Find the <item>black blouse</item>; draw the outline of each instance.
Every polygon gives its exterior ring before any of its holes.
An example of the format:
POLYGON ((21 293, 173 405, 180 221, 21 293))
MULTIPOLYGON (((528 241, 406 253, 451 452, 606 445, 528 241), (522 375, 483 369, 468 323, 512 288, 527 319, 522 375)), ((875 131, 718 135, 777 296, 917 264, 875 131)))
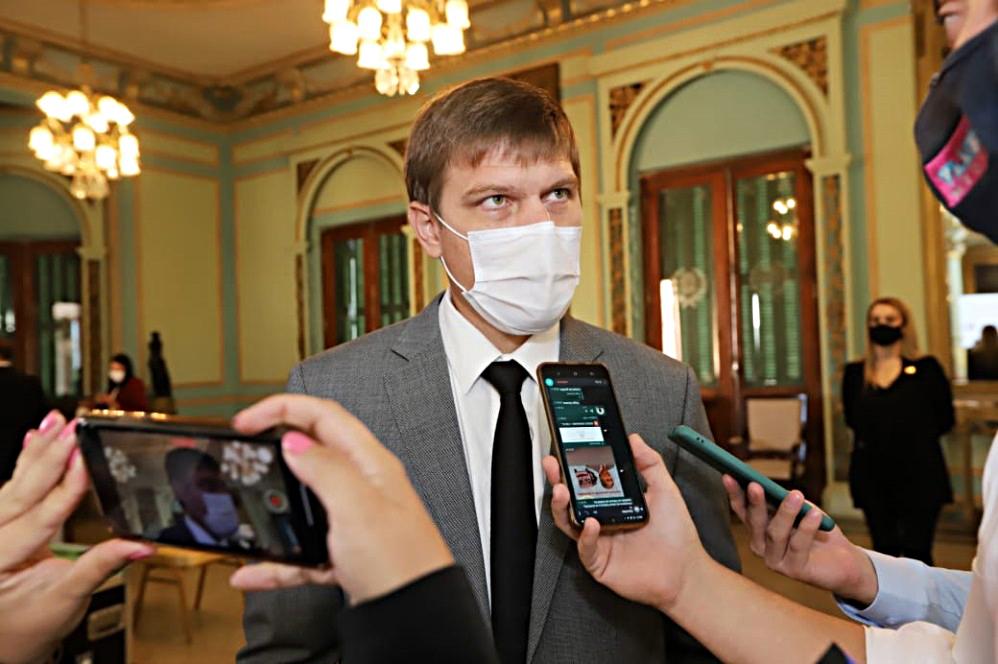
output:
POLYGON ((869 500, 884 500, 915 505, 937 505, 953 501, 948 473, 939 440, 955 423, 950 383, 938 361, 929 355, 915 360, 902 359, 902 372, 890 386, 882 388, 865 384, 863 361, 847 364, 843 378, 842 393, 846 423, 855 433, 850 473, 850 483, 855 504, 860 507, 869 500))

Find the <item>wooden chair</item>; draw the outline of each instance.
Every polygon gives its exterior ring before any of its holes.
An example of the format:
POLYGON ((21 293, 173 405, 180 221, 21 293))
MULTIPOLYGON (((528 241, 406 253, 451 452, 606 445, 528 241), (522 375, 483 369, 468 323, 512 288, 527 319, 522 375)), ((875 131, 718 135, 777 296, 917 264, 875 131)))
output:
POLYGON ((786 484, 795 484, 803 473, 806 445, 803 435, 806 419, 806 394, 789 397, 762 397, 746 399, 747 437, 733 437, 730 442, 746 463, 767 477, 786 484))
POLYGON ((232 559, 220 554, 182 549, 161 545, 153 557, 140 561, 141 571, 135 603, 133 629, 138 629, 146 586, 149 582, 172 585, 177 589, 181 611, 182 622, 187 642, 192 642, 192 628, 190 612, 186 596, 185 583, 186 573, 191 570, 196 570, 199 574, 192 608, 196 611, 200 608, 207 569, 211 565, 217 563, 229 563, 232 559))

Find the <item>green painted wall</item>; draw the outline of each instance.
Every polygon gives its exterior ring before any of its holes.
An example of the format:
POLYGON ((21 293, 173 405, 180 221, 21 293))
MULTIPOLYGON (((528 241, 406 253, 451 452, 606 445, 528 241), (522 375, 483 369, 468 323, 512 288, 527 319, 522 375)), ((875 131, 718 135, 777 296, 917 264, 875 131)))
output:
POLYGON ((75 212, 68 201, 49 186, 32 178, 9 174, 0 174, 0 238, 5 240, 18 239, 80 239, 80 229, 75 212))

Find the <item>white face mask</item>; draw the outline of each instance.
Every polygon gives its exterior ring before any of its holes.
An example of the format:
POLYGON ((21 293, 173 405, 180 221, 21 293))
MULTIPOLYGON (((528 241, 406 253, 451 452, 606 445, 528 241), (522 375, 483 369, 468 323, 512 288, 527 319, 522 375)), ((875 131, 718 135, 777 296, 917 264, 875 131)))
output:
POLYGON ((214 536, 220 539, 225 539, 235 534, 239 527, 239 515, 233 497, 228 493, 210 493, 206 492, 201 495, 206 509, 203 519, 203 523, 214 536))
POLYGON ((111 382, 117 384, 121 384, 125 379, 127 373, 123 370, 119 370, 113 369, 108 372, 108 376, 111 382))
POLYGON ((470 290, 454 278, 442 256, 440 261, 451 280, 461 288, 463 296, 477 313, 495 328, 512 335, 532 335, 549 329, 565 315, 580 278, 580 249, 581 227, 558 227, 550 220, 529 225, 477 231, 461 234, 436 213, 438 221, 452 233, 468 242, 476 281, 470 290))

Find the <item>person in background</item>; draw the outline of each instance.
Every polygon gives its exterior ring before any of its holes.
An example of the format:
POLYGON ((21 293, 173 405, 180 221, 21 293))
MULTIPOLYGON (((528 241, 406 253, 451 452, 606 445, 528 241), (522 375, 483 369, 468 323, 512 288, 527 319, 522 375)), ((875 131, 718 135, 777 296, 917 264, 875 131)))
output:
POLYGON ((930 356, 919 356, 916 336, 909 308, 897 298, 884 297, 873 301, 867 311, 867 350, 865 359, 847 364, 843 377, 842 396, 846 423, 855 433, 849 473, 853 503, 864 511, 874 550, 890 555, 911 557, 932 565, 932 544, 937 518, 942 505, 952 501, 952 491, 939 438, 953 427, 955 421, 949 382, 939 362, 930 356))
POLYGON ((11 346, 5 343, 0 343, 0 485, 10 479, 23 446, 26 434, 37 423, 41 421, 48 408, 46 397, 39 378, 20 371, 13 366, 13 355, 11 346))
POLYGON ((133 411, 148 411, 148 403, 145 384, 134 374, 132 361, 128 356, 122 353, 112 357, 108 372, 108 384, 107 393, 96 396, 95 401, 96 406, 114 410, 133 411))
POLYGON ((980 340, 968 352, 968 380, 998 380, 998 329, 993 325, 988 325, 983 328, 980 340))

